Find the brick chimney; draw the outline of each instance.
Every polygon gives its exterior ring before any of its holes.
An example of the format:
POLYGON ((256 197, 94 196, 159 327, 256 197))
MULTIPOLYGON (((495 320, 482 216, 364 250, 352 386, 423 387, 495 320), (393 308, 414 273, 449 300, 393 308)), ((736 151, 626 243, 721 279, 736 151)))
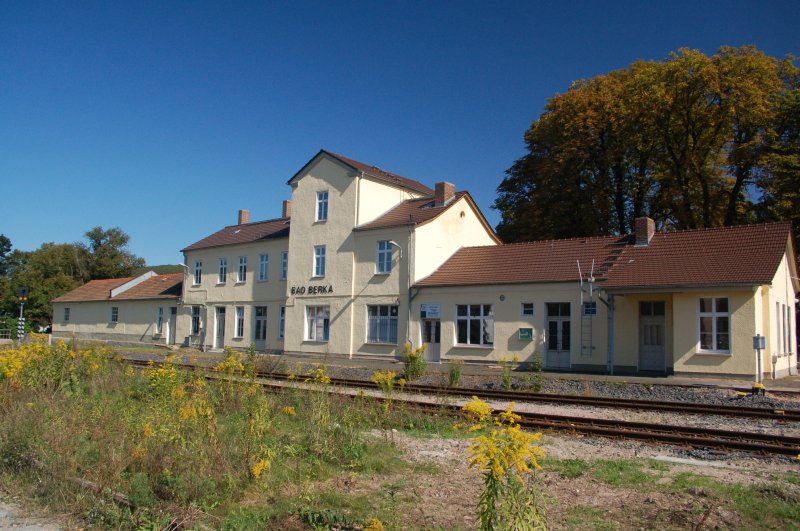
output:
POLYGON ((249 223, 250 218, 250 214, 249 210, 245 209, 240 209, 238 212, 238 225, 246 224, 249 223))
POLYGON ((636 245, 647 246, 655 233, 655 224, 654 220, 648 217, 635 218, 635 229, 636 245))
POLYGON ((282 203, 282 218, 290 218, 291 216, 291 201, 289 200, 284 200, 282 203))
POLYGON ((455 186, 451 183, 442 181, 435 184, 435 193, 434 198, 436 207, 440 207, 450 203, 455 196, 455 186))

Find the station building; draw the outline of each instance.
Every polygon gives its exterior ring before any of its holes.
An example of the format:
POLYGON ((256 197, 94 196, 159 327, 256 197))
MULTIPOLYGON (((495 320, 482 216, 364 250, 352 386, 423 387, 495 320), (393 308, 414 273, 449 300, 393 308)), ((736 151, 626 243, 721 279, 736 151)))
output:
POLYGON ((210 349, 237 348, 346 357, 394 358, 404 343, 426 344, 426 356, 433 362, 455 360, 490 362, 515 356, 524 362, 540 358, 547 369, 620 373, 666 373, 753 376, 758 369, 752 336, 763 335, 768 343, 761 356, 762 373, 780 376, 797 372, 795 304, 800 287, 789 223, 779 223, 687 231, 656 232, 652 219, 638 218, 634 234, 502 245, 469 194, 442 180, 433 187, 322 149, 287 181, 292 191, 280 218, 250 223, 248 210, 240 210, 236 222, 184 248, 184 275, 151 275, 147 278, 93 281, 54 301, 54 335, 78 334, 83 337, 196 346, 210 349), (148 285, 165 286, 174 279, 174 286, 155 295, 148 285), (112 326, 114 306, 118 317, 112 326))

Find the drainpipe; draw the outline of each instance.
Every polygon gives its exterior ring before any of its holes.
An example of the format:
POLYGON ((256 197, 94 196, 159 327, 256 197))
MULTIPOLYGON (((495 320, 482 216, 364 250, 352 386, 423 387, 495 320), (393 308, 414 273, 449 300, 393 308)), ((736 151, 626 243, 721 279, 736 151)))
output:
POLYGON ((607 366, 608 374, 613 375, 614 373, 614 313, 615 308, 614 303, 614 294, 608 294, 608 343, 607 366))

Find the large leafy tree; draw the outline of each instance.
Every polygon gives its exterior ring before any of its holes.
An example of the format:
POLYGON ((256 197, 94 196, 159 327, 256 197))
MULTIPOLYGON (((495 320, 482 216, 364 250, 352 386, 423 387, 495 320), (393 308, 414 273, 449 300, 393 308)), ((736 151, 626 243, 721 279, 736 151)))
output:
POLYGON ((798 169, 800 162, 798 131, 798 70, 792 58, 777 60, 749 46, 740 48, 723 47, 712 58, 694 50, 681 49, 664 61, 638 61, 629 67, 574 84, 565 93, 554 96, 525 134, 527 153, 513 164, 499 187, 494 207, 503 215, 497 231, 505 241, 517 241, 632 232, 634 218, 649 214, 661 226, 692 228, 744 223, 762 219, 790 219, 798 213, 798 169))
POLYGON ((98 226, 84 233, 88 241, 89 261, 89 271, 91 279, 103 279, 130 276, 136 269, 145 265, 145 261, 128 251, 129 236, 118 227, 105 230, 98 226))

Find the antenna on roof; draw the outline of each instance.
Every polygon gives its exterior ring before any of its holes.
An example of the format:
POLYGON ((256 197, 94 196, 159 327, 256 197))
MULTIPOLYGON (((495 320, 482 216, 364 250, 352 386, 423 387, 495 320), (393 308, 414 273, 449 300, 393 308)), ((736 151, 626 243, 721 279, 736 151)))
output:
POLYGON ((593 297, 593 286, 595 279, 593 273, 595 265, 595 261, 593 258, 592 262, 591 269, 587 278, 586 277, 586 282, 587 286, 584 288, 584 279, 581 268, 579 260, 576 260, 578 272, 580 283, 580 301, 581 307, 583 304, 583 298, 584 292, 588 293, 589 300, 592 301, 593 297))

